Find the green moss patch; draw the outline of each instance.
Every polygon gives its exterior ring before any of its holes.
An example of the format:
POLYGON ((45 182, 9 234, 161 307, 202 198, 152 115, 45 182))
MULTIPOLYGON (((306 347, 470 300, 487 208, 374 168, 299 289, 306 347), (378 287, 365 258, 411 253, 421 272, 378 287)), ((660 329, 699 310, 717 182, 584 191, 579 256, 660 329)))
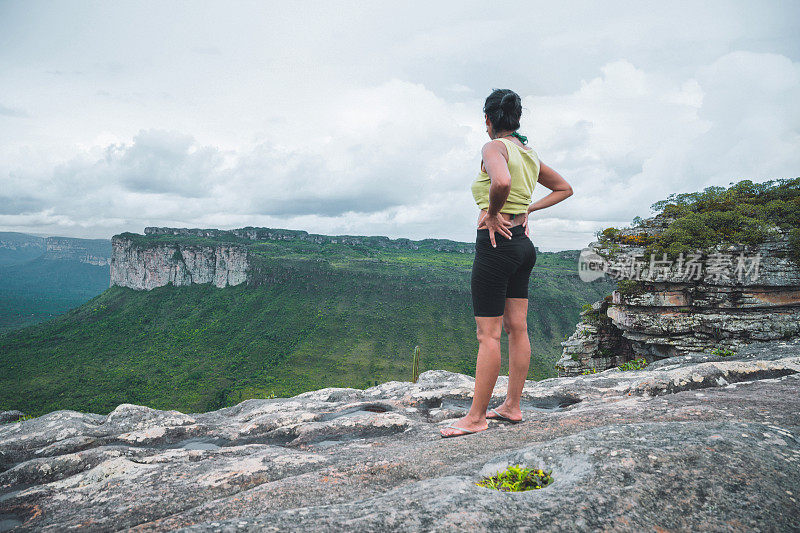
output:
POLYGON ((485 477, 480 481, 475 484, 479 486, 507 492, 518 492, 543 488, 553 482, 552 470, 544 471, 540 469, 527 468, 520 465, 509 465, 506 470, 497 472, 494 476, 485 477))
POLYGON ((718 347, 711 350, 710 353, 713 355, 727 357, 735 355, 736 352, 733 351, 725 348, 718 347))

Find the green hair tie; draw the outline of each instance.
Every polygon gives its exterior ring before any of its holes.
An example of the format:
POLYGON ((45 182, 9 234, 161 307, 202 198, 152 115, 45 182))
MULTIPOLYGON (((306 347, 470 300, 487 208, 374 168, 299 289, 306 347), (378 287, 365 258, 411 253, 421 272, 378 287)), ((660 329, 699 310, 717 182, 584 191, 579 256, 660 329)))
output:
POLYGON ((528 139, 527 138, 527 137, 522 135, 515 131, 515 132, 512 133, 512 136, 514 136, 518 138, 523 144, 526 144, 528 139))

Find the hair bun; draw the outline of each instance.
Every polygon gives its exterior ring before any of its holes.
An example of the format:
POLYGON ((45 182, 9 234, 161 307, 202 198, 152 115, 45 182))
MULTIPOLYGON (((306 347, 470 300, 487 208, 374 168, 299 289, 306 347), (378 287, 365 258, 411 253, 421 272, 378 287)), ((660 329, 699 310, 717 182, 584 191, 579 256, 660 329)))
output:
POLYGON ((494 89, 486 99, 483 110, 487 117, 490 121, 495 131, 514 131, 520 128, 520 119, 522 111, 522 104, 521 99, 517 93, 509 89, 494 89))
POLYGON ((515 93, 508 93, 503 96, 500 102, 500 107, 504 112, 509 113, 514 111, 518 104, 522 104, 519 100, 519 96, 515 93))

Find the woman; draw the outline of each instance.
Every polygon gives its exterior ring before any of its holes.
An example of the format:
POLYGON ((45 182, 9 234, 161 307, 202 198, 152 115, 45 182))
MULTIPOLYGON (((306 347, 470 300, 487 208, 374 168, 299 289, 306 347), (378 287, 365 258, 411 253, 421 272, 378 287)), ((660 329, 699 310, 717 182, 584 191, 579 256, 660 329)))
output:
POLYGON ((517 133, 522 109, 520 97, 513 90, 496 89, 487 97, 484 107, 486 130, 491 140, 483 146, 481 172, 472 185, 473 197, 480 208, 471 283, 473 305, 479 343, 473 401, 468 414, 442 430, 442 437, 454 437, 474 433, 488 429, 488 418, 516 423, 522 421, 520 399, 528 371, 531 353, 527 328, 528 286, 530 274, 536 260, 535 248, 529 238, 528 217, 532 212, 554 205, 572 195, 572 188, 557 172, 540 161, 534 150, 525 146, 527 138, 517 133), (505 402, 487 413, 487 408, 499 373, 501 327, 509 336, 509 383, 505 402), (531 195, 537 182, 552 190, 549 194, 531 205, 531 195))

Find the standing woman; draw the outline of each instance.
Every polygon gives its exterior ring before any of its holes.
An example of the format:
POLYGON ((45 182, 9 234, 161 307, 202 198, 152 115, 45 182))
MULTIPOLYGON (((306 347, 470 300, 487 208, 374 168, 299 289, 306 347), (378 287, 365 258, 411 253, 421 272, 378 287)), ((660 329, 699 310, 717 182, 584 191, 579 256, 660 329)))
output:
POLYGON ((528 288, 530 273, 536 261, 536 251, 529 237, 528 220, 530 213, 553 205, 572 195, 572 188, 558 173, 540 161, 533 149, 525 146, 528 139, 518 133, 522 108, 520 96, 510 89, 496 89, 487 97, 484 107, 486 130, 491 140, 482 147, 481 172, 472 185, 472 192, 480 211, 478 218, 475 252, 471 281, 473 307, 479 344, 476 368, 475 389, 471 407, 467 415, 440 431, 443 437, 454 437, 482 431, 488 428, 488 417, 514 423, 522 421, 520 398, 528 372, 531 351, 527 328, 528 288), (500 349, 501 327, 509 337, 509 381, 506 399, 500 406, 486 413, 500 369, 500 349), (549 194, 531 205, 531 195, 537 182, 552 190, 549 194))

